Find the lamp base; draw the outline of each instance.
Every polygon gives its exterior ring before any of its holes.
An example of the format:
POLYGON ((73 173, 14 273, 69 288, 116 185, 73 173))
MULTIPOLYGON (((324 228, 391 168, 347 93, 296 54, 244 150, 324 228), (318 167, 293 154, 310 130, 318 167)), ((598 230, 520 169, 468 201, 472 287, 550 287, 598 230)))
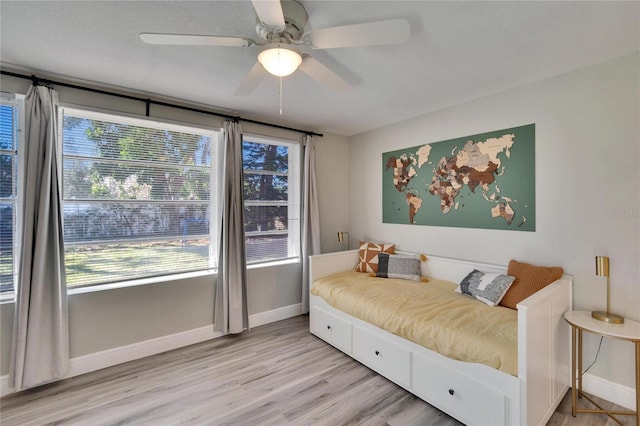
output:
POLYGON ((592 311, 592 318, 601 321, 614 324, 624 324, 624 317, 616 314, 599 311, 592 311))

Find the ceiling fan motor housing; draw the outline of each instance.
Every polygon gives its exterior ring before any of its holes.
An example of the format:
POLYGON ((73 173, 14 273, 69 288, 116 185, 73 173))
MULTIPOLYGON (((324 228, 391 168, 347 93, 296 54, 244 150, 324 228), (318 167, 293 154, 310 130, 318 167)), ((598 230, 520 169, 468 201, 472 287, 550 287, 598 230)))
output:
POLYGON ((258 20, 256 27, 257 34, 263 39, 269 42, 277 42, 285 40, 297 41, 301 41, 304 34, 304 29, 308 21, 308 16, 306 11, 300 3, 294 0, 282 0, 281 3, 285 21, 285 30, 278 32, 258 20))

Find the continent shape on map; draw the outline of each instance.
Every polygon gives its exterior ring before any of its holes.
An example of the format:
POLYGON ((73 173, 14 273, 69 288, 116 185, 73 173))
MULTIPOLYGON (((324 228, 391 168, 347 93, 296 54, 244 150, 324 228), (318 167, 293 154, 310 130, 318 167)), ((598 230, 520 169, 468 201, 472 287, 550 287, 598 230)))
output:
POLYGON ((385 166, 385 170, 392 169, 393 171, 393 183, 396 189, 400 192, 404 192, 404 188, 408 185, 412 178, 417 175, 415 168, 416 161, 413 156, 409 157, 405 153, 398 158, 391 156, 389 157, 385 166))
POLYGON ((409 155, 403 154, 398 158, 394 156, 389 157, 385 165, 385 170, 393 169, 393 184, 397 191, 404 193, 406 192, 406 200, 409 210, 409 215, 410 223, 414 223, 414 219, 422 204, 422 200, 415 191, 406 189, 411 180, 417 175, 416 166, 420 167, 428 157, 429 149, 423 152, 421 148, 418 152, 418 159, 417 161, 414 154, 409 155))
POLYGON ((478 186, 482 188, 484 199, 495 202, 496 198, 504 200, 497 200, 499 204, 491 209, 492 217, 502 217, 509 225, 513 219, 515 213, 509 203, 503 197, 496 193, 487 196, 491 184, 495 182, 495 175, 504 172, 504 168, 500 169, 501 161, 498 157, 498 153, 505 152, 505 157, 510 158, 510 150, 513 145, 514 134, 507 134, 497 138, 490 138, 483 142, 467 141, 463 147, 449 157, 442 157, 434 169, 432 181, 428 188, 429 193, 440 197, 442 214, 447 214, 457 205, 456 198, 465 184, 473 194, 478 186))
POLYGON ((406 194, 406 198, 407 197, 406 201, 409 207, 409 215, 410 223, 414 223, 414 219, 422 204, 422 199, 415 192, 411 191, 406 194))

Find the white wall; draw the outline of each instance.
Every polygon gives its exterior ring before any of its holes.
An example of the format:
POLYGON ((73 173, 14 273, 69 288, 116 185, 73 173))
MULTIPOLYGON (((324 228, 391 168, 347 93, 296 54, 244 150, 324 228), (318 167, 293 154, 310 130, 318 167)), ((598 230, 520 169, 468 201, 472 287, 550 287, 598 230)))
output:
MULTIPOLYGON (((349 158, 349 146, 347 137, 326 134, 324 138, 317 139, 316 150, 316 164, 319 208, 320 212, 321 244, 322 252, 333 252, 347 249, 346 243, 339 243, 337 239, 337 231, 350 232, 349 219, 349 176, 351 165, 349 158)), ((351 244, 354 249, 356 243, 352 239, 351 244)))
MULTIPOLYGON (((612 310, 636 321, 640 320, 640 208, 639 139, 640 70, 638 53, 514 89, 352 137, 350 143, 350 221, 353 238, 397 243, 400 249, 506 265, 511 258, 542 265, 559 265, 574 277, 574 301, 576 309, 605 308, 605 281, 594 276, 594 255, 608 255, 611 259, 612 310), (522 232, 390 224, 382 224, 381 155, 385 152, 530 123, 536 123, 536 232, 522 232)), ((594 375, 633 388, 633 346, 629 343, 605 340, 598 361, 591 371, 594 375)), ((597 339, 586 336, 585 341, 585 365, 595 354, 597 339)))

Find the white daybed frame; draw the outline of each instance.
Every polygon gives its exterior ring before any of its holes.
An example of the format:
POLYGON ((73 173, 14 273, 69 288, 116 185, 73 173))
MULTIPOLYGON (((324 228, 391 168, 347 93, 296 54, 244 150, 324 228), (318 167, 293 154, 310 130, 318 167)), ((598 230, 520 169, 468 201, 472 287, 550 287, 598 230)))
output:
MULTIPOLYGON (((427 402, 466 424, 489 425, 545 425, 569 388, 569 328, 561 316, 572 307, 572 277, 565 276, 518 304, 518 378, 482 364, 463 362, 451 359, 385 331, 334 308, 319 297, 310 295, 310 332, 314 334, 427 402)), ((458 282, 474 268, 488 272, 506 272, 504 267, 432 256, 428 256, 428 261, 422 263, 422 275, 458 282)), ((358 260, 358 250, 310 256, 310 284, 317 279, 340 271, 353 270, 358 260)))

